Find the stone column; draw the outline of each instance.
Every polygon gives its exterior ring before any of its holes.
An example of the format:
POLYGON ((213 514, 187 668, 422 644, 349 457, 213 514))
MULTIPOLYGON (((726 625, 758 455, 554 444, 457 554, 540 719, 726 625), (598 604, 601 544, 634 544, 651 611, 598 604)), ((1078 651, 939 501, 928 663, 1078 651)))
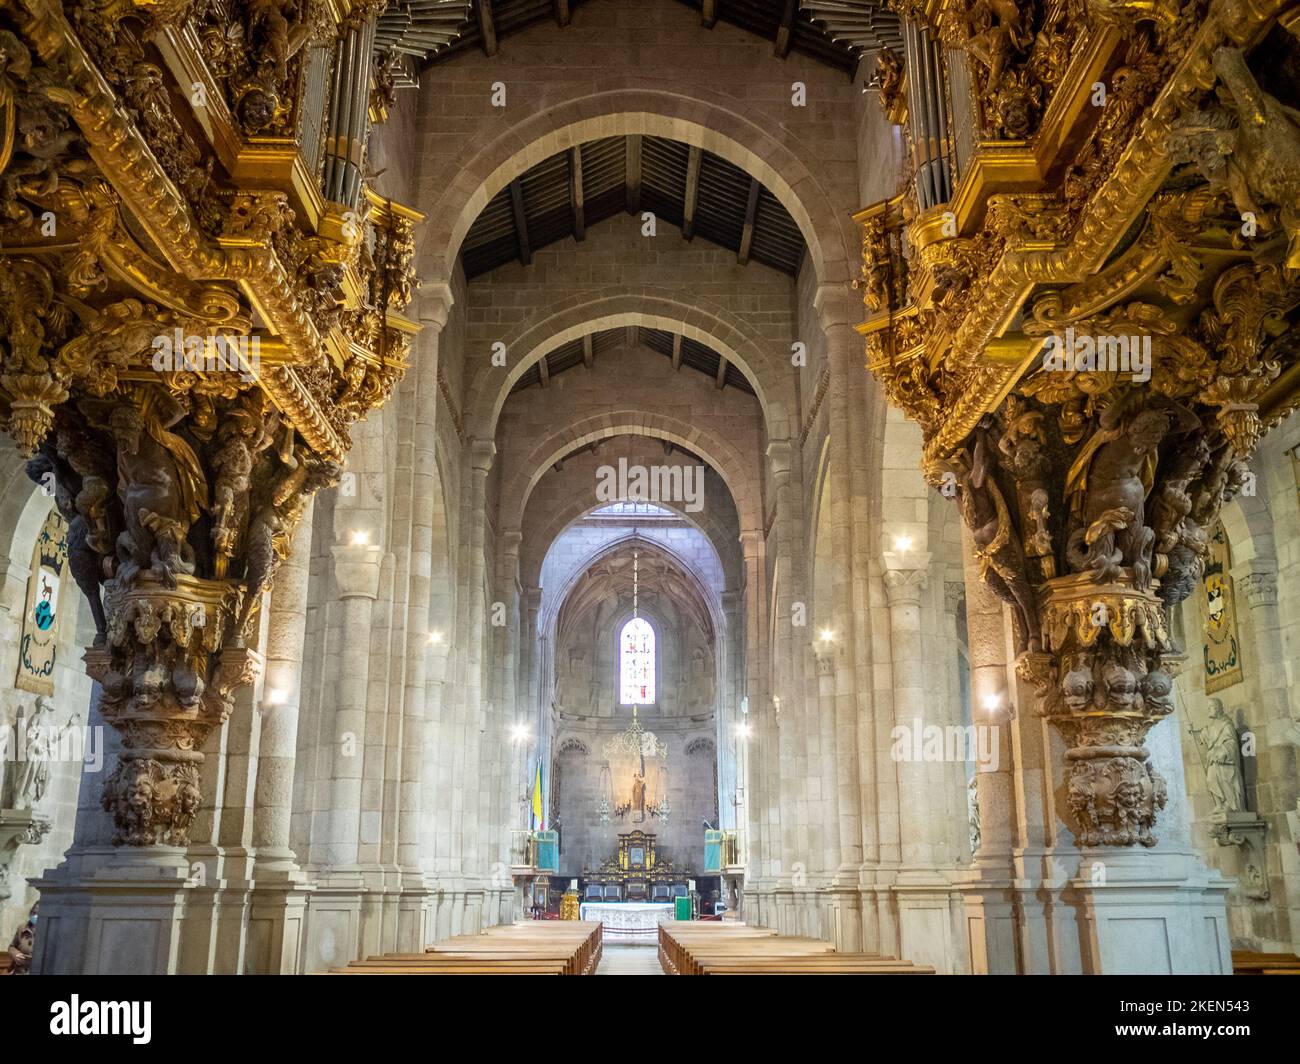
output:
MULTIPOLYGON (((840 821, 839 816, 836 759, 836 656, 814 642, 808 645, 815 662, 813 685, 816 697, 812 700, 813 720, 818 732, 818 758, 815 766, 810 765, 810 770, 819 774, 820 807, 815 814, 825 833, 824 845, 824 866, 833 876, 842 866, 840 821)), ((839 942, 841 932, 834 926, 835 912, 833 908, 830 912, 832 939, 839 942)))
MULTIPOLYGON (((1077 950, 1085 973, 1229 971, 1222 881, 1190 850, 1181 756, 1165 719, 1174 712, 1172 673, 1179 667, 1164 618, 1189 590, 1195 531, 1216 514, 1238 442, 1235 422, 1219 445, 1180 437, 1165 464, 1158 466, 1159 446, 1178 416, 1158 403, 1136 410, 1120 431, 1102 424, 1080 456, 1066 465, 1050 448, 1043 414, 1027 415, 1014 399, 996 418, 983 420, 953 464, 960 470, 958 495, 984 581, 1012 606, 1019 676, 1035 689, 1025 700, 1054 729, 1053 753, 1046 760, 1057 786, 1041 786, 1044 830, 1041 873, 1026 866, 1021 878, 1044 875, 1043 888, 1076 911, 1073 922, 1044 913, 1045 942, 1030 940, 1038 921, 1027 921, 1021 948, 1027 970, 1056 969, 1077 951, 1060 947, 1076 927, 1083 937, 1077 950), (1072 833, 1078 849, 1062 844, 1061 827, 1072 833), (1154 485, 1126 472, 1141 468, 1154 485), (1155 831, 1163 809, 1166 822, 1160 836, 1155 831), (1148 928, 1149 939, 1133 934, 1137 926, 1148 928)), ((1059 418, 1076 439, 1067 410, 1059 418)))
POLYGON ((253 814, 252 847, 254 856, 253 881, 245 970, 251 974, 301 974, 304 970, 303 941, 308 893, 312 888, 289 845, 292 806, 312 538, 312 507, 306 508, 294 546, 282 569, 272 595, 267 637, 267 665, 259 710, 262 717, 253 814))
MULTIPOLYGON (((1296 771, 1296 746, 1300 744, 1300 722, 1291 716, 1285 652, 1278 613, 1278 577, 1273 559, 1257 558, 1245 564, 1244 571, 1234 571, 1233 580, 1240 599, 1247 603, 1250 628, 1254 644, 1253 666, 1258 672, 1258 713, 1263 723, 1262 742, 1256 743, 1257 779, 1266 785, 1256 788, 1258 814, 1269 822, 1269 834, 1247 841, 1263 850, 1252 858, 1267 868, 1270 892, 1285 900, 1292 948, 1296 949, 1300 939, 1300 846, 1288 844, 1287 835, 1294 842, 1299 841, 1291 824, 1300 808, 1300 784, 1296 771)), ((1257 711, 1253 705, 1248 711, 1253 718, 1257 711)), ((1279 928, 1278 938, 1285 937, 1279 928)))
POLYGON ((783 912, 782 932, 790 934, 806 934, 810 932, 805 915, 809 854, 800 848, 809 839, 808 794, 810 783, 807 766, 805 701, 795 659, 791 608, 799 589, 795 558, 803 553, 795 549, 792 479, 793 443, 788 440, 771 440, 766 448, 775 506, 773 529, 777 557, 774 569, 776 573, 774 643, 769 649, 773 668, 773 707, 779 706, 779 718, 774 710, 777 726, 777 748, 773 759, 774 787, 780 821, 777 856, 780 864, 776 887, 782 898, 777 910, 783 912))
POLYGON ((466 603, 465 629, 458 639, 464 642, 464 731, 466 746, 459 787, 464 805, 462 820, 465 855, 462 865, 467 877, 462 929, 469 934, 480 930, 485 890, 491 883, 492 865, 501 859, 508 868, 508 854, 499 859, 495 854, 508 850, 508 838, 498 846, 493 836, 500 826, 491 823, 491 794, 480 789, 487 749, 485 745, 490 706, 483 684, 484 648, 491 645, 484 599, 484 577, 486 561, 486 484, 497 449, 491 439, 473 439, 467 447, 468 504, 467 581, 463 589, 466 603))
POLYGON ((875 796, 864 792, 861 764, 875 746, 868 740, 864 751, 860 726, 870 702, 871 677, 866 666, 870 654, 864 653, 866 606, 865 567, 858 564, 860 533, 855 529, 854 498, 854 467, 858 460, 853 449, 856 367, 851 353, 854 346, 844 325, 827 327, 831 373, 829 396, 830 471, 827 488, 831 492, 830 531, 833 554, 838 562, 833 590, 832 640, 825 653, 835 658, 835 781, 840 865, 829 891, 836 927, 836 947, 845 951, 877 948, 877 941, 865 927, 860 881, 866 839, 875 839, 875 796))
POLYGON ((361 821, 366 717, 370 654, 369 636, 375 602, 378 597, 383 550, 378 544, 345 542, 331 547, 334 582, 340 605, 337 675, 333 697, 334 711, 331 725, 325 732, 331 743, 328 813, 319 823, 326 835, 317 851, 317 891, 313 897, 307 929, 306 969, 313 972, 350 960, 360 951, 363 880, 357 861, 361 821))
MULTIPOLYGON (((112 852, 99 867, 77 918, 84 973, 171 974, 183 967, 180 918, 198 881, 185 851, 205 794, 226 793, 221 772, 201 776, 206 751, 224 755, 222 726, 234 710, 238 690, 256 679, 262 658, 250 643, 257 637, 257 609, 312 493, 336 477, 338 467, 299 446, 259 390, 181 410, 154 384, 142 381, 122 386, 110 411, 90 426, 69 408, 56 417, 51 409, 28 403, 8 427, 35 456, 27 468, 35 476, 54 473, 57 505, 70 525, 76 570, 113 575, 88 593, 100 633, 85 655, 88 674, 100 684, 99 713, 122 737, 114 770, 103 783, 102 802, 113 818, 112 852), (104 502, 116 491, 121 510, 104 502)), ((251 769, 250 722, 244 719, 236 745, 245 782, 251 769)), ((240 850, 245 844, 243 817, 232 814, 226 843, 240 850)), ((136 326, 146 337, 162 323, 142 321, 136 326)), ((67 970, 71 964, 65 952, 50 970, 67 970)))
POLYGON ((973 807, 970 815, 977 820, 979 833, 971 872, 961 880, 966 912, 968 970, 973 974, 1018 974, 1019 968, 1016 916, 1014 850, 1017 840, 1011 733, 1008 726, 1012 702, 1007 661, 1007 622, 1003 605, 980 580, 969 530, 963 529, 964 566, 972 722, 991 728, 996 754, 996 767, 975 766, 973 807))
POLYGON ((718 781, 719 791, 719 828, 735 830, 738 826, 736 801, 738 784, 736 750, 736 728, 740 721, 739 703, 743 684, 743 597, 740 591, 729 589, 723 591, 721 598, 726 627, 726 639, 725 686, 718 688, 725 695, 719 700, 717 734, 719 765, 718 781))
MULTIPOLYGON (((928 706, 925 685, 926 655, 921 636, 922 593, 927 585, 930 556, 927 552, 884 553, 884 583, 888 600, 890 648, 894 711, 893 746, 897 770, 901 860, 893 890, 897 899, 901 956, 918 963, 933 965, 941 973, 955 973, 965 967, 958 955, 951 912, 952 895, 949 876, 940 866, 943 848, 935 836, 946 829, 944 794, 948 765, 942 760, 930 762, 927 729, 934 726, 942 737, 944 720, 928 706)), ((948 756, 945 743, 939 757, 948 756)))
POLYGON ((746 870, 745 894, 759 909, 747 918, 768 925, 776 919, 772 894, 775 882, 779 826, 778 798, 775 794, 774 763, 779 741, 767 687, 763 648, 766 644, 766 608, 767 600, 764 533, 756 530, 742 530, 740 537, 745 567, 746 673, 746 702, 748 710, 739 723, 750 732, 744 740, 746 767, 745 809, 741 854, 746 870))

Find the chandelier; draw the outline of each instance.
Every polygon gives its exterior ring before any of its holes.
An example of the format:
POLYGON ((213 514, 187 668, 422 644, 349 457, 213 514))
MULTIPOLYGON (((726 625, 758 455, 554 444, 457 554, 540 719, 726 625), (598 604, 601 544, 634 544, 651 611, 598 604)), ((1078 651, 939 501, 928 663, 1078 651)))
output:
POLYGON ((609 764, 606 760, 602 765, 598 785, 598 794, 596 808, 599 823, 603 826, 609 823, 613 804, 612 783, 612 777, 609 764))

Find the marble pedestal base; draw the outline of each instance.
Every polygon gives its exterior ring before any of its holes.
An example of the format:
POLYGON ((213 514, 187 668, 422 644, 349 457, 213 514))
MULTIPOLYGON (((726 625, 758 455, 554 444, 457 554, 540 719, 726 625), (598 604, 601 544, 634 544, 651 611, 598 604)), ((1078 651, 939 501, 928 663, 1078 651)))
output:
POLYGON ((967 969, 971 974, 1015 975, 1021 972, 1018 947, 1019 915, 1017 908, 1016 885, 1007 867, 981 864, 978 860, 956 886, 961 896, 963 908, 962 913, 967 969))
POLYGON ((1084 974, 1232 974, 1226 903, 1230 883, 1191 854, 1100 850, 1081 850, 1078 876, 1072 878, 1062 900, 1076 908, 1079 923, 1084 974))
POLYGON ((308 901, 315 888, 299 868, 282 872, 258 873, 251 893, 245 955, 245 972, 249 974, 302 974, 305 970, 305 950, 308 901))
POLYGON ((933 966, 937 974, 959 974, 966 971, 965 952, 960 946, 956 929, 958 925, 956 897, 951 883, 942 874, 903 872, 892 887, 898 911, 900 944, 900 957, 916 964, 933 966))
POLYGON ((34 974, 138 974, 167 975, 179 973, 182 927, 187 897, 192 888, 191 869, 182 847, 127 848, 114 849, 98 867, 81 875, 67 864, 39 879, 30 881, 41 893, 41 916, 33 962, 34 974))

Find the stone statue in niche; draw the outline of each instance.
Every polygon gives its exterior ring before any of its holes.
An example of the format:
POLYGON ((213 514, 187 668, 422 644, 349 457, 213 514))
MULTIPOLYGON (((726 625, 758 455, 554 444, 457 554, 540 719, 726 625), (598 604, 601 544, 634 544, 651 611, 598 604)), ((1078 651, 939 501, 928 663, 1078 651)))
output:
POLYGON ((50 772, 49 764, 63 730, 55 726, 53 719, 53 703, 46 696, 38 696, 31 714, 20 711, 14 728, 15 735, 21 731, 24 745, 21 758, 15 764, 10 807, 21 810, 34 808, 43 798, 47 790, 50 772))
POLYGON ((1196 743, 1202 752, 1209 793, 1218 814, 1240 813, 1246 809, 1239 733, 1218 698, 1210 698, 1209 703, 1210 712, 1206 725, 1203 729, 1190 728, 1196 743))

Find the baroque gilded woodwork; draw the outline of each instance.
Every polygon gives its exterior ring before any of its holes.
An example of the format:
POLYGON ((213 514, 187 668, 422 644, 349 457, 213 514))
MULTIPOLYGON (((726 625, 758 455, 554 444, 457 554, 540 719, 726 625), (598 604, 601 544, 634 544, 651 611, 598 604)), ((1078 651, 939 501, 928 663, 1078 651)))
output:
POLYGON ((1022 4, 960 2, 895 5, 969 57, 981 140, 948 203, 920 212, 906 210, 906 194, 862 210, 866 362, 888 398, 922 426, 926 478, 957 503, 970 530, 982 579, 1012 609, 1022 676, 1037 690, 1039 711, 1065 738, 1066 811, 1082 846, 1149 845, 1167 792, 1143 742, 1151 727, 1173 711, 1172 676, 1183 657, 1170 628, 1172 611, 1194 591, 1209 554, 1209 537, 1224 502, 1256 488, 1249 462, 1262 435, 1300 404, 1296 322, 1300 312, 1300 123, 1297 111, 1295 5, 1265 0, 1123 2, 1086 0, 1022 4))
POLYGON ((124 846, 185 845, 198 802, 203 743, 230 713, 235 691, 259 673, 255 628, 259 607, 314 492, 337 481, 349 443, 349 426, 386 400, 406 368, 416 326, 404 314, 414 292, 414 228, 422 216, 367 189, 357 208, 325 202, 319 188, 320 145, 301 140, 302 128, 328 135, 327 119, 310 122, 304 65, 311 49, 323 56, 348 26, 382 6, 303 0, 175 0, 160 4, 115 0, 3 0, 0 4, 0 415, 37 481, 53 473, 55 504, 69 524, 69 568, 91 606, 97 636, 85 655, 88 671, 102 686, 103 718, 121 733, 124 749, 102 795, 124 846))

